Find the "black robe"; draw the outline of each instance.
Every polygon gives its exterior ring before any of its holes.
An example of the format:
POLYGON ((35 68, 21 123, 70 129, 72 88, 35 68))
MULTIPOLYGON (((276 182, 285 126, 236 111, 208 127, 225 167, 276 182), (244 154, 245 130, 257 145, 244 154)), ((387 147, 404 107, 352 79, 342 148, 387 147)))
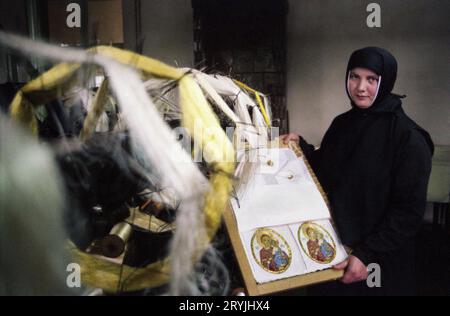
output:
POLYGON ((362 110, 354 106, 351 110, 336 117, 324 137, 319 150, 308 144, 301 137, 300 145, 318 177, 330 201, 332 215, 343 244, 352 248, 354 253, 366 266, 371 263, 379 263, 381 268, 381 288, 368 288, 365 281, 350 285, 331 283, 317 288, 320 294, 387 294, 413 294, 414 282, 414 238, 421 225, 425 209, 427 188, 431 165, 431 158, 434 148, 429 134, 412 121, 404 112, 401 106, 401 101, 396 95, 390 94, 375 106, 362 110))

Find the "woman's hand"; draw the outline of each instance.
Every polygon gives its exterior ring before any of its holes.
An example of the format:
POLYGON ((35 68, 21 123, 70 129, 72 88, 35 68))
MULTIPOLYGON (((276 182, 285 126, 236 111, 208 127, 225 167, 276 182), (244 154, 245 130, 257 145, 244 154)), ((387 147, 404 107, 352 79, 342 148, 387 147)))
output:
POLYGON ((281 141, 285 144, 287 144, 291 141, 293 141, 297 143, 299 142, 300 136, 298 134, 292 133, 288 133, 290 134, 284 134, 280 136, 281 141))
POLYGON ((344 261, 334 266, 333 265, 333 269, 340 270, 345 270, 344 276, 342 277, 341 282, 345 284, 348 284, 365 280, 367 279, 368 275, 367 267, 356 257, 351 255, 344 261))

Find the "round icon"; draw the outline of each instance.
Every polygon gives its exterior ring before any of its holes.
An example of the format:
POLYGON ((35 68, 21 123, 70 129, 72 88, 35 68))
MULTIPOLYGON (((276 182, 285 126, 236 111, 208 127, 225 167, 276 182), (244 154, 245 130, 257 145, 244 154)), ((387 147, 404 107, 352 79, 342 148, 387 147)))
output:
POLYGON ((292 254, 290 246, 282 236, 282 235, 271 229, 267 228, 260 228, 255 231, 251 240, 251 246, 254 259, 258 264, 261 267, 266 271, 277 274, 286 271, 290 265, 292 260, 292 254))
POLYGON ((303 251, 309 258, 318 263, 325 264, 330 263, 335 258, 336 254, 336 245, 332 237, 328 231, 324 228, 316 223, 310 222, 305 222, 299 227, 298 232, 298 238, 301 245, 303 251))

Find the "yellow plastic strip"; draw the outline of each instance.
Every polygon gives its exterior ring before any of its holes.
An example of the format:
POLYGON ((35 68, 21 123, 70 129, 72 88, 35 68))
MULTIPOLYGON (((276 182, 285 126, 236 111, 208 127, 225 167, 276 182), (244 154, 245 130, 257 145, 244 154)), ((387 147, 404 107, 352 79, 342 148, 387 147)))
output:
POLYGON ((271 125, 271 123, 264 106, 260 97, 260 93, 257 91, 251 88, 245 84, 237 80, 233 79, 234 82, 240 87, 246 90, 255 94, 255 97, 258 105, 260 109, 266 123, 269 128, 271 125))
POLYGON ((34 105, 25 98, 22 91, 20 89, 15 96, 11 104, 10 109, 10 113, 12 118, 23 125, 23 126, 31 131, 35 135, 37 135, 38 129, 37 121, 34 114, 34 105))
POLYGON ((133 67, 153 75, 155 76, 172 79, 178 80, 184 75, 184 71, 170 66, 160 61, 132 52, 109 46, 98 46, 89 50, 94 51, 102 55, 107 56, 119 62, 133 67))
POLYGON ((74 75, 75 71, 80 68, 80 64, 71 64, 63 63, 54 67, 35 79, 31 81, 21 88, 16 95, 11 104, 10 111, 11 117, 22 124, 27 128, 35 135, 37 135, 37 122, 34 113, 34 106, 51 101, 55 99, 58 91, 72 86, 75 80, 74 75))
POLYGON ((168 283, 170 272, 170 267, 169 258, 150 264, 143 268, 136 268, 109 261, 105 258, 88 254, 79 250, 75 246, 71 245, 70 250, 76 262, 80 264, 81 270, 81 279, 84 284, 95 287, 101 288, 107 292, 112 293, 119 291, 134 291, 158 286, 168 283))

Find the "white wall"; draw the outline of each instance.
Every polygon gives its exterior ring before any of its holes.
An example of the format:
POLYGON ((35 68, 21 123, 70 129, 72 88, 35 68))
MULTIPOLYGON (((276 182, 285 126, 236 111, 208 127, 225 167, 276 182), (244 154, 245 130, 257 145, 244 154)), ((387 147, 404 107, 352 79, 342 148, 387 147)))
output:
POLYGON ((345 70, 349 56, 353 50, 367 46, 378 46, 386 48, 396 56, 399 66, 398 78, 394 92, 408 95, 403 101, 404 109, 416 122, 430 132, 436 144, 450 145, 450 26, 448 19, 450 8, 450 1, 437 0, 375 1, 337 0, 290 0, 288 19, 287 101, 290 118, 290 130, 302 134, 308 141, 317 145, 334 117, 350 108, 344 85, 345 70), (380 3, 382 27, 370 29, 366 25, 366 5, 372 2, 380 3))

